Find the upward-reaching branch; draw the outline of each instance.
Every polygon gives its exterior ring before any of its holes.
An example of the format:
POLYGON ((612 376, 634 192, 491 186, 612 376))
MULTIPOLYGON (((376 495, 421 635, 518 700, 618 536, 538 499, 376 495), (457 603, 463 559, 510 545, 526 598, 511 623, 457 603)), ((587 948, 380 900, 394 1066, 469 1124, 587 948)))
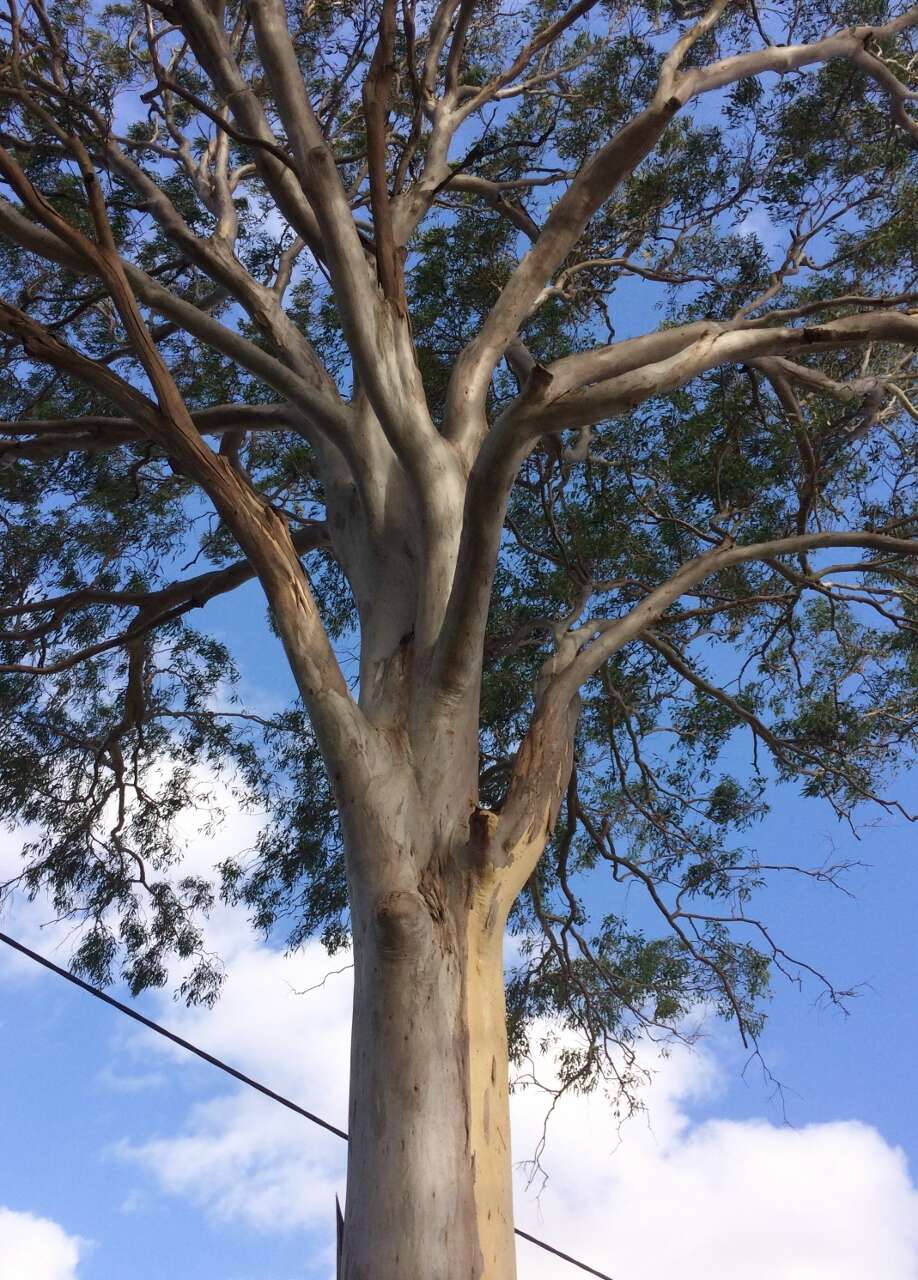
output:
POLYGON ((107 287, 156 396, 155 405, 112 372, 71 350, 5 303, 6 327, 20 337, 32 354, 106 390, 178 464, 201 485, 230 529, 260 578, 273 609, 299 688, 314 718, 317 732, 329 751, 351 750, 360 729, 359 715, 341 673, 284 520, 237 473, 223 457, 213 453, 200 436, 176 384, 143 321, 117 251, 97 174, 83 144, 73 135, 61 135, 82 174, 97 240, 93 241, 66 221, 31 183, 7 151, 0 146, 0 171, 36 218, 67 245, 107 287))
MULTIPOLYGON (((125 275, 137 297, 153 310, 208 346, 237 362, 280 394, 285 396, 302 411, 305 429, 312 435, 316 430, 344 452, 348 449, 348 436, 352 425, 350 415, 340 401, 330 401, 296 371, 289 368, 269 352, 163 285, 127 260, 122 263, 125 275)), ((81 275, 89 272, 87 261, 56 235, 26 218, 14 205, 0 197, 0 230, 22 248, 81 275)))
POLYGON ((396 0, 384 0, 381 12, 378 39, 363 89, 363 100, 367 131, 370 196, 373 216, 377 272, 383 296, 407 315, 401 257, 395 239, 388 187, 387 158, 387 131, 388 101, 395 72, 396 0))
POLYGON ((507 503, 519 466, 541 436, 571 428, 588 427, 681 387, 709 369, 778 353, 829 351, 879 340, 918 346, 918 317, 901 310, 880 310, 845 317, 818 326, 794 328, 738 328, 734 325, 699 322, 663 330, 592 351, 564 357, 547 368, 534 366, 523 391, 494 424, 480 451, 471 474, 457 574, 438 649, 436 674, 444 689, 454 693, 479 677, 480 651, 507 503))
POLYGON ((593 155, 552 210, 537 239, 504 286, 484 324, 464 350, 451 379, 447 423, 448 436, 474 454, 485 432, 484 400, 493 369, 531 311, 536 298, 573 247, 592 216, 657 143, 673 117, 690 99, 744 78, 770 71, 783 72, 839 58, 860 59, 866 41, 890 37, 918 24, 918 9, 914 8, 883 26, 854 28, 802 46, 773 47, 723 60, 711 66, 681 74, 680 63, 695 41, 707 32, 724 12, 730 0, 718 0, 690 32, 681 38, 663 61, 657 88, 648 106, 593 155))

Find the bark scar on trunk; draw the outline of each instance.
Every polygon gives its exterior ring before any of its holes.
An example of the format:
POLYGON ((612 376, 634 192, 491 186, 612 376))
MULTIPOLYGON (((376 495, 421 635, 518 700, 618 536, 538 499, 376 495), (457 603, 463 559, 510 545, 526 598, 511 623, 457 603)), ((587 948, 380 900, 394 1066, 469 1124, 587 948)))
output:
POLYGON ((410 955, 419 958, 427 954, 431 945, 433 932, 431 916, 420 894, 404 890, 395 890, 382 897, 376 905, 375 916, 381 953, 385 958, 400 959, 410 955))

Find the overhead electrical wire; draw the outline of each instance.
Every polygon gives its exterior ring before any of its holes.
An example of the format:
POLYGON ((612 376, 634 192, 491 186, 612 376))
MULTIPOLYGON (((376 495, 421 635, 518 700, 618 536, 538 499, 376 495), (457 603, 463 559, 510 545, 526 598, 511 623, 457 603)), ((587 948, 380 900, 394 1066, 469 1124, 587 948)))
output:
POLYGON ((56 964, 4 933, 0 933, 0 940, 7 945, 109 1005, 243 1083, 346 1141, 348 1137, 346 1132, 305 1109, 147 1017, 129 1006, 56 964))
MULTIPOLYGON (((0 932, 0 941, 40 965, 108 1005, 244 1084, 347 1142, 348 1133, 316 1115, 134 1009, 43 956, 7 934, 0 932)), ((613 1280, 608 1274, 594 1268, 538 1238, 518 1228, 514 1228, 515 1234, 600 1280, 613 1280)))

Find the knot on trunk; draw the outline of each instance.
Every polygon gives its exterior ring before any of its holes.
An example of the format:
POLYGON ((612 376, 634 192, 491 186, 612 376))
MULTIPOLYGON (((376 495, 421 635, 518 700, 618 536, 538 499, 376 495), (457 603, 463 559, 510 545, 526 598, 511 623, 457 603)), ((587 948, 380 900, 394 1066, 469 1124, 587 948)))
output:
POLYGON ((402 958, 425 955, 431 944, 433 928, 430 913, 420 893, 404 890, 395 890, 385 895, 378 901, 375 911, 375 924, 381 952, 385 958, 402 958))

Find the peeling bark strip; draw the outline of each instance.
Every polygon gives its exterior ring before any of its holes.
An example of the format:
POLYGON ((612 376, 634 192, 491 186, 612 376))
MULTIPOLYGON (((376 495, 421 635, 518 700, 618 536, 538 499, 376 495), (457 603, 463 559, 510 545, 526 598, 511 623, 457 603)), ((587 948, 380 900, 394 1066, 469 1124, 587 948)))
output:
MULTIPOLYGON (((888 260, 910 252, 901 205, 915 122, 918 10, 794 43, 798 9, 765 37, 753 8, 723 0, 644 29, 637 10, 610 31, 595 0, 555 10, 535 0, 510 22, 470 0, 441 0, 427 16, 410 0, 382 0, 359 13, 272 0, 142 0, 136 11, 72 12, 65 30, 40 0, 0 1, 0 179, 0 292, 10 420, 0 424, 0 464, 14 514, 1 525, 0 676, 0 724, 19 754, 0 760, 0 809, 34 820, 37 801, 57 826, 30 874, 70 911, 127 912, 155 889, 163 906, 152 935, 132 916, 124 935, 139 988, 157 978, 169 948, 188 954, 193 908, 148 876, 164 864, 158 811, 145 814, 150 850, 128 844, 130 805, 148 803, 142 781, 169 753, 165 722, 189 722, 198 751, 225 752, 232 716, 277 734, 279 723, 214 706, 214 647, 194 651, 182 618, 257 577, 310 723, 286 725, 317 795, 328 778, 327 813, 303 816, 280 872, 268 853, 249 902, 339 925, 339 828, 355 957, 347 1216, 337 1235, 340 1280, 514 1280, 504 937, 511 910, 544 946, 527 975, 526 1014, 565 1006, 588 1041, 587 1075, 621 1030, 656 1022, 647 1009, 719 1002, 753 1041, 765 960, 789 964, 765 924, 732 908, 763 868, 730 862, 720 829, 755 817, 755 789, 710 784, 708 756, 700 794, 648 760, 645 739, 662 728, 696 753, 709 728, 681 725, 710 706, 845 816, 860 799, 883 799, 869 779, 918 736, 911 677, 918 579, 913 482, 918 282, 888 260), (819 69, 773 108, 822 123, 819 192, 770 174, 773 207, 800 200, 783 263, 765 269, 744 240, 719 257, 718 224, 763 190, 755 146, 768 128, 751 81, 819 69), (592 939, 572 875, 590 863, 646 890, 675 943, 641 951, 625 926, 592 939), (606 303, 622 277, 689 289, 696 319, 618 341, 606 303), (724 88, 754 127, 732 191, 710 178, 693 103, 724 88), (784 685, 781 714, 750 690, 724 690, 703 670, 702 648, 753 633, 747 666, 784 685), (151 563, 184 563, 183 531, 202 502, 213 516, 208 568, 163 584, 151 563), (346 679, 323 617, 349 628, 344 602, 359 619, 359 681, 346 679), (615 124, 580 155, 580 101, 594 105, 614 102, 615 124), (832 195, 833 149, 864 135, 877 143, 832 195), (71 556, 35 533, 35 510, 52 510, 79 542, 71 556), (150 118, 121 135, 116 94, 139 86, 150 118), (315 871, 321 908, 299 896, 297 858, 315 871), (65 524, 83 484, 95 520, 65 524), (722 279, 730 254, 740 258, 740 303, 722 279), (878 231, 851 252, 845 241, 859 218, 878 231), (763 950, 724 942, 733 927, 752 932, 763 950), (128 480, 139 535, 123 517, 128 480), (832 88, 839 65, 860 90, 832 88), (834 258, 815 260, 842 230, 834 258)), ((108 965, 105 936, 87 963, 108 965)))

